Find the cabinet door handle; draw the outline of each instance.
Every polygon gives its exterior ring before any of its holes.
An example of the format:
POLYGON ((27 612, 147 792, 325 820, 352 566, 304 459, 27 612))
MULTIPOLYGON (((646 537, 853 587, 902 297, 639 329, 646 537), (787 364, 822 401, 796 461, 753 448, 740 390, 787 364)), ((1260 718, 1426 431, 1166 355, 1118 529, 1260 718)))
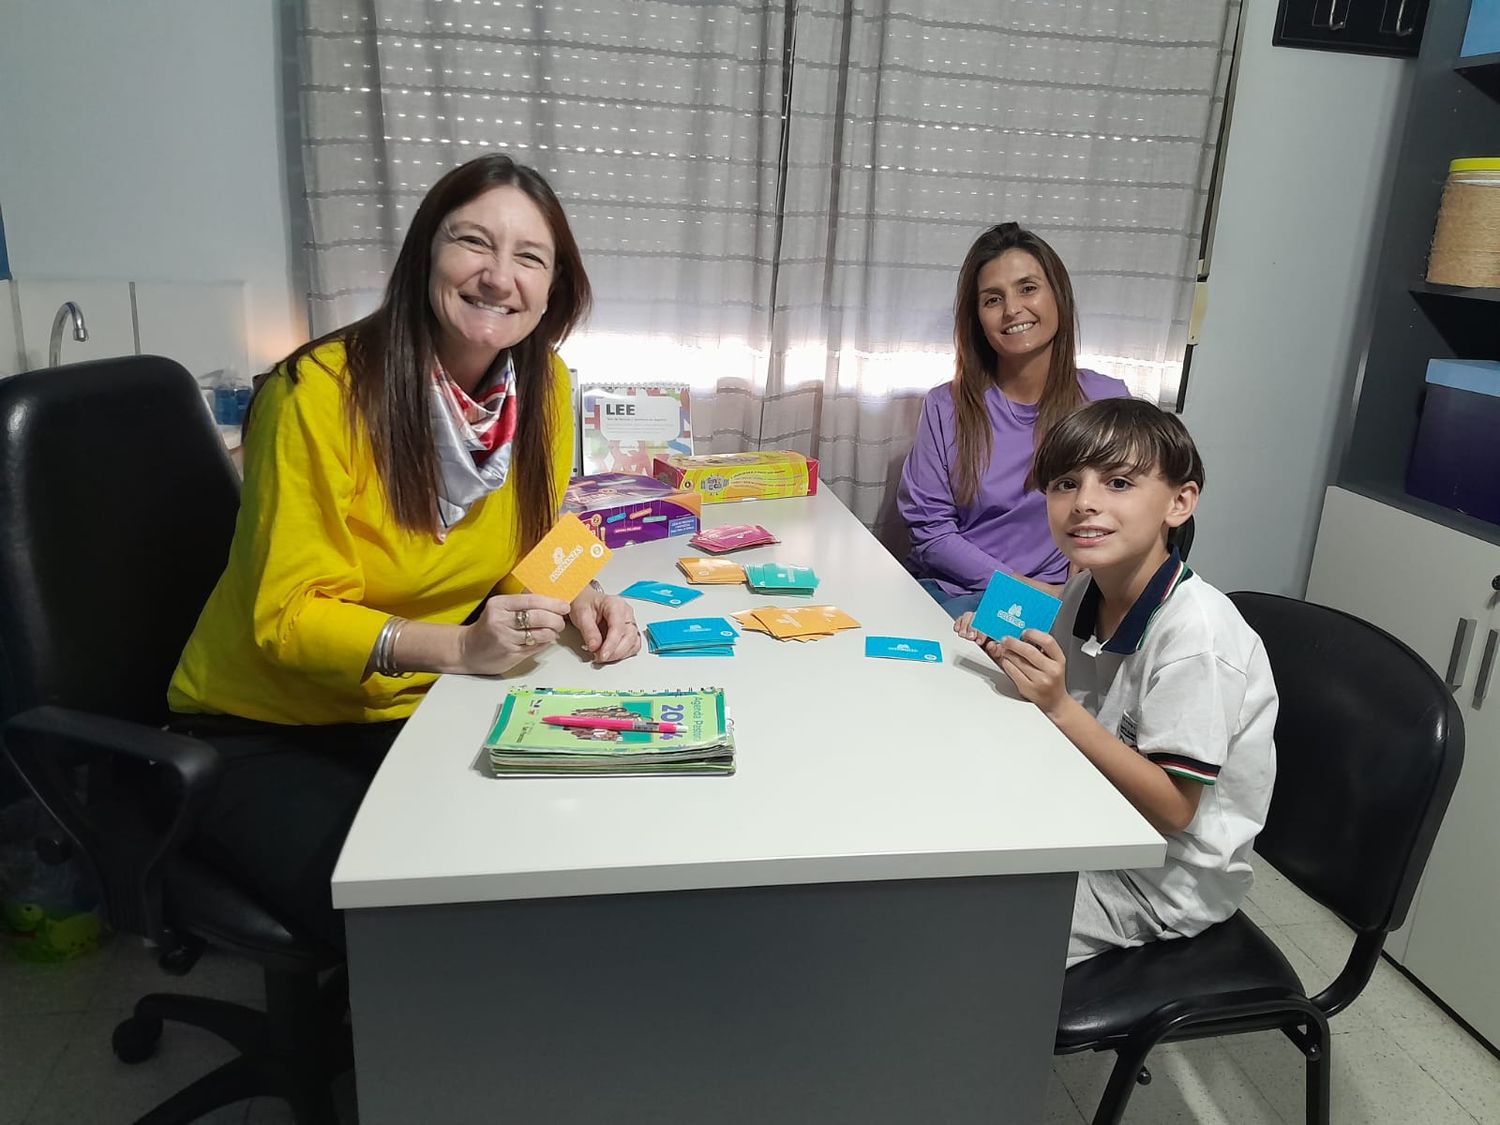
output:
POLYGON ((1314 4, 1314 11, 1311 21, 1312 27, 1320 27, 1332 31, 1341 31, 1347 26, 1348 0, 1346 0, 1342 15, 1339 14, 1340 6, 1340 0, 1329 0, 1328 16, 1325 22, 1320 23, 1316 14, 1318 5, 1314 4))
POLYGON ((1463 676, 1468 663, 1477 621, 1471 618, 1460 618, 1453 643, 1445 682, 1451 691, 1457 692, 1463 685, 1463 676))
POLYGON ((1413 0, 1387 0, 1385 7, 1382 12, 1381 31, 1385 33, 1392 33, 1399 37, 1411 35, 1415 29, 1415 24, 1408 26, 1403 21, 1409 6, 1413 6, 1413 0), (1392 5, 1396 7, 1394 19, 1389 18, 1392 5))
POLYGON ((1500 630, 1492 628, 1488 633, 1481 660, 1473 701, 1475 711, 1481 708, 1487 692, 1494 665, 1497 647, 1500 643, 1500 630))

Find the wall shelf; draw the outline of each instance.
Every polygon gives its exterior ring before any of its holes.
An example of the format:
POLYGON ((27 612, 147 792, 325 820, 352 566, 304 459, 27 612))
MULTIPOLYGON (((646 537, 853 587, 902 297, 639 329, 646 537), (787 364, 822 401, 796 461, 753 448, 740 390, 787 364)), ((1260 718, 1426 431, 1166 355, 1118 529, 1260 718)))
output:
POLYGON ((1500 51, 1486 54, 1464 57, 1460 57, 1454 65, 1456 71, 1464 72, 1494 68, 1500 69, 1500 51))
POLYGON ((1500 303, 1500 288, 1477 288, 1458 286, 1441 285, 1423 282, 1411 287, 1409 291, 1418 298, 1437 296, 1466 300, 1500 303))

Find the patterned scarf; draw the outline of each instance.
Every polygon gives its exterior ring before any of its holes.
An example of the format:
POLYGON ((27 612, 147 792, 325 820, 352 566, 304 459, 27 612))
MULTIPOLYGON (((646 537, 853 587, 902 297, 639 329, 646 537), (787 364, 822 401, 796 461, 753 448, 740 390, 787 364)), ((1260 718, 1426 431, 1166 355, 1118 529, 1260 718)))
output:
POLYGON ((510 466, 516 423, 515 373, 509 354, 502 365, 492 369, 471 396, 458 386, 439 364, 435 364, 431 382, 431 407, 433 438, 438 457, 440 473, 438 507, 441 525, 438 537, 441 541, 475 503, 504 485, 510 466))

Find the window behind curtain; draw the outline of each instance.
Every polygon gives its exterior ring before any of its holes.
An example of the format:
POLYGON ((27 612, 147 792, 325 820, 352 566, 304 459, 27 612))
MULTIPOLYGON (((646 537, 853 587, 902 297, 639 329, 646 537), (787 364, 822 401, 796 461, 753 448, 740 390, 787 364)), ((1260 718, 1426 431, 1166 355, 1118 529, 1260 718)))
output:
POLYGON ((785 5, 651 0, 574 4, 497 0, 305 0, 302 82, 314 331, 328 331, 365 313, 377 302, 406 223, 428 187, 447 169, 487 150, 503 151, 540 171, 560 195, 597 294, 589 325, 565 346, 565 358, 587 379, 675 378, 724 393, 695 429, 711 446, 736 449, 757 440, 756 394, 764 388, 780 162, 785 5))
MULTIPOLYGON (((315 331, 346 323, 374 306, 410 213, 440 173, 481 150, 503 150, 543 172, 561 195, 596 288, 595 315, 564 352, 584 378, 681 378, 695 384, 707 449, 736 449, 779 435, 811 446, 862 426, 848 405, 768 419, 765 406, 783 394, 877 398, 931 386, 951 376, 951 301, 958 265, 970 241, 989 224, 1015 218, 1049 239, 1071 267, 1083 320, 1081 359, 1163 402, 1175 401, 1238 0, 1016 0, 997 6, 858 0, 539 2, 535 0, 304 0, 300 77, 309 221, 310 309, 315 331)), ((897 424, 875 440, 898 445, 897 424)))
POLYGON ((786 328, 788 381, 828 379, 828 389, 860 387, 865 393, 929 387, 952 373, 952 299, 959 264, 976 235, 995 222, 1017 220, 1051 242, 1070 268, 1082 321, 1080 362, 1125 379, 1139 395, 1174 403, 1187 339, 1187 322, 1239 4, 1222 0, 1019 0, 1001 5, 950 5, 897 0, 802 0, 798 12, 783 292, 791 307, 786 328))

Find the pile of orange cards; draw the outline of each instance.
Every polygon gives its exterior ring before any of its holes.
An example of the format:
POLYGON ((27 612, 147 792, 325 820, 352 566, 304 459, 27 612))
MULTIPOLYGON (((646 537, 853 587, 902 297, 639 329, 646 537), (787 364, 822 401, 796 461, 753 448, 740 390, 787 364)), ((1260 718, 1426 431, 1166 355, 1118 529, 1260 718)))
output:
POLYGON ((846 613, 831 605, 786 608, 771 606, 742 611, 730 615, 743 629, 767 634, 781 640, 811 641, 830 636, 841 630, 859 628, 861 624, 846 613))
POLYGON ((711 584, 743 584, 746 580, 746 573, 742 566, 724 558, 688 557, 678 559, 677 564, 689 583, 694 585, 711 584))

